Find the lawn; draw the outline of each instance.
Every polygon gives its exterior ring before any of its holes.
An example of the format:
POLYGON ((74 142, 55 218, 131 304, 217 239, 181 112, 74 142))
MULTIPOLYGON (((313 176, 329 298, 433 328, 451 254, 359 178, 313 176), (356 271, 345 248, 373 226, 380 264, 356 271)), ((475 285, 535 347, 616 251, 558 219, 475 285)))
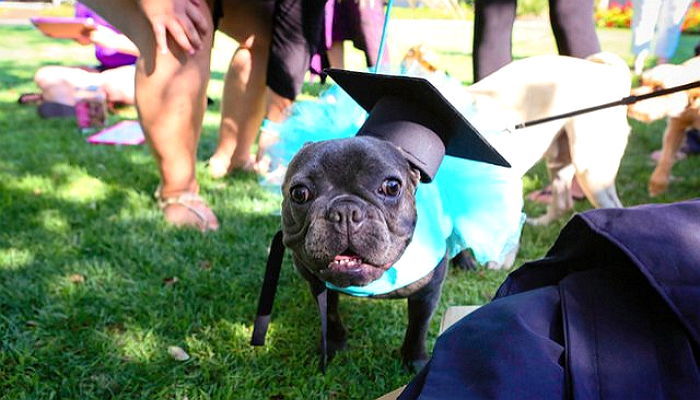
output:
MULTIPOLYGON (((249 340, 269 240, 280 224, 276 213, 280 198, 260 188, 254 175, 240 173, 218 182, 204 174, 204 162, 215 146, 223 68, 233 43, 218 37, 210 95, 217 102, 206 115, 198 167, 202 190, 221 219, 221 231, 204 235, 194 231, 172 229, 164 224, 151 196, 159 180, 147 148, 87 145, 71 120, 40 120, 33 107, 16 104, 19 93, 35 91, 32 76, 38 66, 56 63, 70 65, 92 62, 90 50, 68 42, 46 39, 28 26, 0 26, 4 44, 0 49, 0 399, 340 399, 372 399, 407 382, 412 376, 402 369, 397 350, 403 338, 406 316, 404 301, 369 301, 345 297, 340 307, 350 330, 349 350, 338 355, 324 376, 317 369, 318 318, 306 285, 286 259, 266 347, 251 348, 249 340), (177 362, 168 353, 168 346, 181 346, 192 358, 177 362)), ((668 194, 651 200, 646 194, 646 182, 653 167, 647 155, 660 145, 663 122, 646 125, 632 121, 633 132, 618 178, 619 195, 626 205, 680 200, 697 196, 699 185, 700 156, 679 163, 674 170, 676 178, 668 194)), ((508 272, 480 270, 472 272, 450 271, 430 333, 431 347, 437 333, 439 320, 448 305, 482 304, 488 301, 508 272)), ((517 264, 543 256, 565 221, 543 228, 525 227, 517 264)), ((471 75, 467 37, 440 41, 436 48, 445 67, 466 81, 471 75)), ((515 57, 554 51, 550 33, 527 26, 516 31, 515 57)), ((629 31, 601 30, 602 47, 628 56, 629 31)), ((526 191, 540 187, 547 179, 543 165, 538 165, 524 178, 526 191)), ((394 61, 416 36, 395 35, 390 43, 394 61)), ((698 37, 683 37, 676 62, 688 58, 698 37)), ((136 116, 132 108, 110 117, 111 122, 136 116)), ((306 98, 318 92, 319 84, 306 85, 306 98)), ((527 213, 542 213, 543 207, 527 203, 527 213)), ((591 208, 585 201, 577 203, 578 212, 591 208)), ((443 24, 433 22, 434 33, 443 24)), ((351 64, 360 58, 353 52, 351 64)))

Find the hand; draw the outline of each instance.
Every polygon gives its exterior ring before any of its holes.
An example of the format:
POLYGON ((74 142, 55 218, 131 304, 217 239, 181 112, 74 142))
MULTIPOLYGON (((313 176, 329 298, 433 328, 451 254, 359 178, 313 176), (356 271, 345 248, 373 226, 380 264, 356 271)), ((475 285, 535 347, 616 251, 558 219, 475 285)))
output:
POLYGON ((102 25, 96 25, 94 30, 89 32, 89 41, 93 44, 116 50, 122 53, 130 54, 136 56, 140 55, 136 46, 133 42, 132 42, 124 35, 102 25))
POLYGON ((201 0, 140 0, 140 5, 144 13, 151 24, 155 37, 158 51, 163 54, 168 53, 167 38, 168 33, 173 38, 176 44, 189 54, 193 54, 202 46, 202 37, 206 32, 208 20, 201 10, 201 0))
POLYGON ((77 42, 82 45, 89 45, 93 43, 91 36, 97 27, 93 24, 91 18, 88 24, 80 31, 79 36, 72 38, 77 42))

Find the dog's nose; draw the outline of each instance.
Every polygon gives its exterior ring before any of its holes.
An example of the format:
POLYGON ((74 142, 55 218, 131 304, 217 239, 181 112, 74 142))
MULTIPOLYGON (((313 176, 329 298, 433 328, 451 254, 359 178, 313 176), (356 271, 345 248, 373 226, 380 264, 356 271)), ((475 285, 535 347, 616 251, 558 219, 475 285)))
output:
POLYGON ((327 219, 337 225, 342 226, 346 225, 352 228, 361 223, 365 218, 364 210, 356 203, 349 201, 341 201, 333 204, 328 208, 327 219))

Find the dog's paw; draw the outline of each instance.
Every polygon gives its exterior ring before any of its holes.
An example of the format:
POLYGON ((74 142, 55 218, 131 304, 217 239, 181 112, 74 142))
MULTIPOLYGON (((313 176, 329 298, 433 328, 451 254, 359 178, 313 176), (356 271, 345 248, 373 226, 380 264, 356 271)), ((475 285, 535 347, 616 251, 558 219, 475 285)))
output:
POLYGON ((422 370, 428 362, 430 360, 426 357, 424 358, 412 360, 404 360, 403 363, 404 367, 408 372, 412 373, 416 373, 422 370))
POLYGON ((428 362, 429 358, 423 346, 418 346, 412 347, 403 345, 400 350, 402 362, 404 367, 410 372, 414 373, 420 371, 424 365, 428 362))
POLYGON ((653 197, 657 196, 665 192, 668 188, 668 179, 655 179, 653 175, 649 183, 648 190, 650 196, 653 197))
POLYGON ((464 250, 459 253, 453 258, 450 260, 453 267, 462 270, 473 270, 477 269, 478 263, 470 251, 464 250))
POLYGON ((344 337, 340 339, 327 339, 327 348, 328 360, 329 362, 334 358, 337 353, 346 349, 347 347, 347 339, 344 337))
MULTIPOLYGON (((326 343, 326 364, 331 362, 337 353, 346 349, 347 347, 347 339, 345 335, 337 338, 333 338, 328 335, 326 343)), ((322 343, 323 342, 319 341, 318 352, 320 357, 323 357, 322 347, 322 343)))
POLYGON ((551 223, 553 219, 550 215, 546 214, 545 214, 538 217, 532 218, 528 218, 526 219, 526 223, 533 226, 545 226, 551 223))

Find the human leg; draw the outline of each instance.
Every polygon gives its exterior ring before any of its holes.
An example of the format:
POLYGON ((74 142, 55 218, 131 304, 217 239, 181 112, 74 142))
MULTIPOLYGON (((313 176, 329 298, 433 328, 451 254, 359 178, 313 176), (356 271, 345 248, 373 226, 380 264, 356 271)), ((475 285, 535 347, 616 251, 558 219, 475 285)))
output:
POLYGON ((474 0, 474 13, 475 11, 473 42, 473 66, 474 82, 480 80, 512 61, 512 28, 516 13, 516 0, 474 0))
POLYGON ((327 55, 331 68, 344 69, 344 45, 343 41, 335 41, 332 45, 327 51, 327 55))
POLYGON ((691 0, 665 0, 662 5, 659 14, 656 42, 654 49, 654 53, 657 57, 657 63, 667 63, 673 56, 677 48, 680 37, 681 26, 686 13, 691 3, 691 0))
POLYGON ((631 25, 632 29, 632 41, 631 46, 632 52, 635 56, 634 70, 637 75, 641 74, 644 68, 646 59, 651 51, 651 45, 655 32, 659 10, 661 4, 661 0, 633 0, 633 16, 631 25))
POLYGON ((99 73, 95 71, 93 72, 77 67, 53 66, 45 66, 37 70, 34 77, 34 81, 41 91, 43 101, 59 103, 70 106, 75 106, 75 96, 76 88, 93 85, 99 85, 99 73))
POLYGON ((108 1, 88 0, 83 2, 101 15, 137 45, 140 53, 135 72, 135 98, 141 124, 152 148, 161 175, 160 200, 178 199, 183 201, 161 202, 166 220, 176 225, 194 226, 202 230, 218 229, 218 220, 201 199, 185 195, 197 193, 199 189, 195 174, 196 151, 205 105, 205 91, 208 81, 213 28, 211 24, 211 15, 207 3, 197 3, 200 12, 209 17, 200 49, 191 54, 181 48, 169 37, 168 52, 158 51, 151 24, 136 2, 129 0, 118 0, 108 1), (197 209, 197 213, 192 212, 192 208, 197 209))
POLYGON ((600 52, 600 44, 595 29, 593 14, 594 7, 593 0, 549 0, 549 6, 550 20, 557 45, 560 54, 581 58, 585 58, 593 54, 600 52))
POLYGON ((222 177, 232 170, 240 168, 252 171, 253 163, 250 151, 265 113, 265 81, 269 51, 273 4, 268 1, 242 2, 224 2, 223 16, 220 23, 220 30, 238 41, 239 47, 232 57, 225 79, 224 90, 222 98, 222 117, 219 133, 219 145, 210 160, 210 173, 215 177, 222 177))
POLYGON ((100 86, 106 95, 106 99, 111 103, 118 103, 132 105, 135 103, 135 86, 134 82, 135 72, 135 65, 126 65, 120 67, 109 69, 99 73, 100 86))

